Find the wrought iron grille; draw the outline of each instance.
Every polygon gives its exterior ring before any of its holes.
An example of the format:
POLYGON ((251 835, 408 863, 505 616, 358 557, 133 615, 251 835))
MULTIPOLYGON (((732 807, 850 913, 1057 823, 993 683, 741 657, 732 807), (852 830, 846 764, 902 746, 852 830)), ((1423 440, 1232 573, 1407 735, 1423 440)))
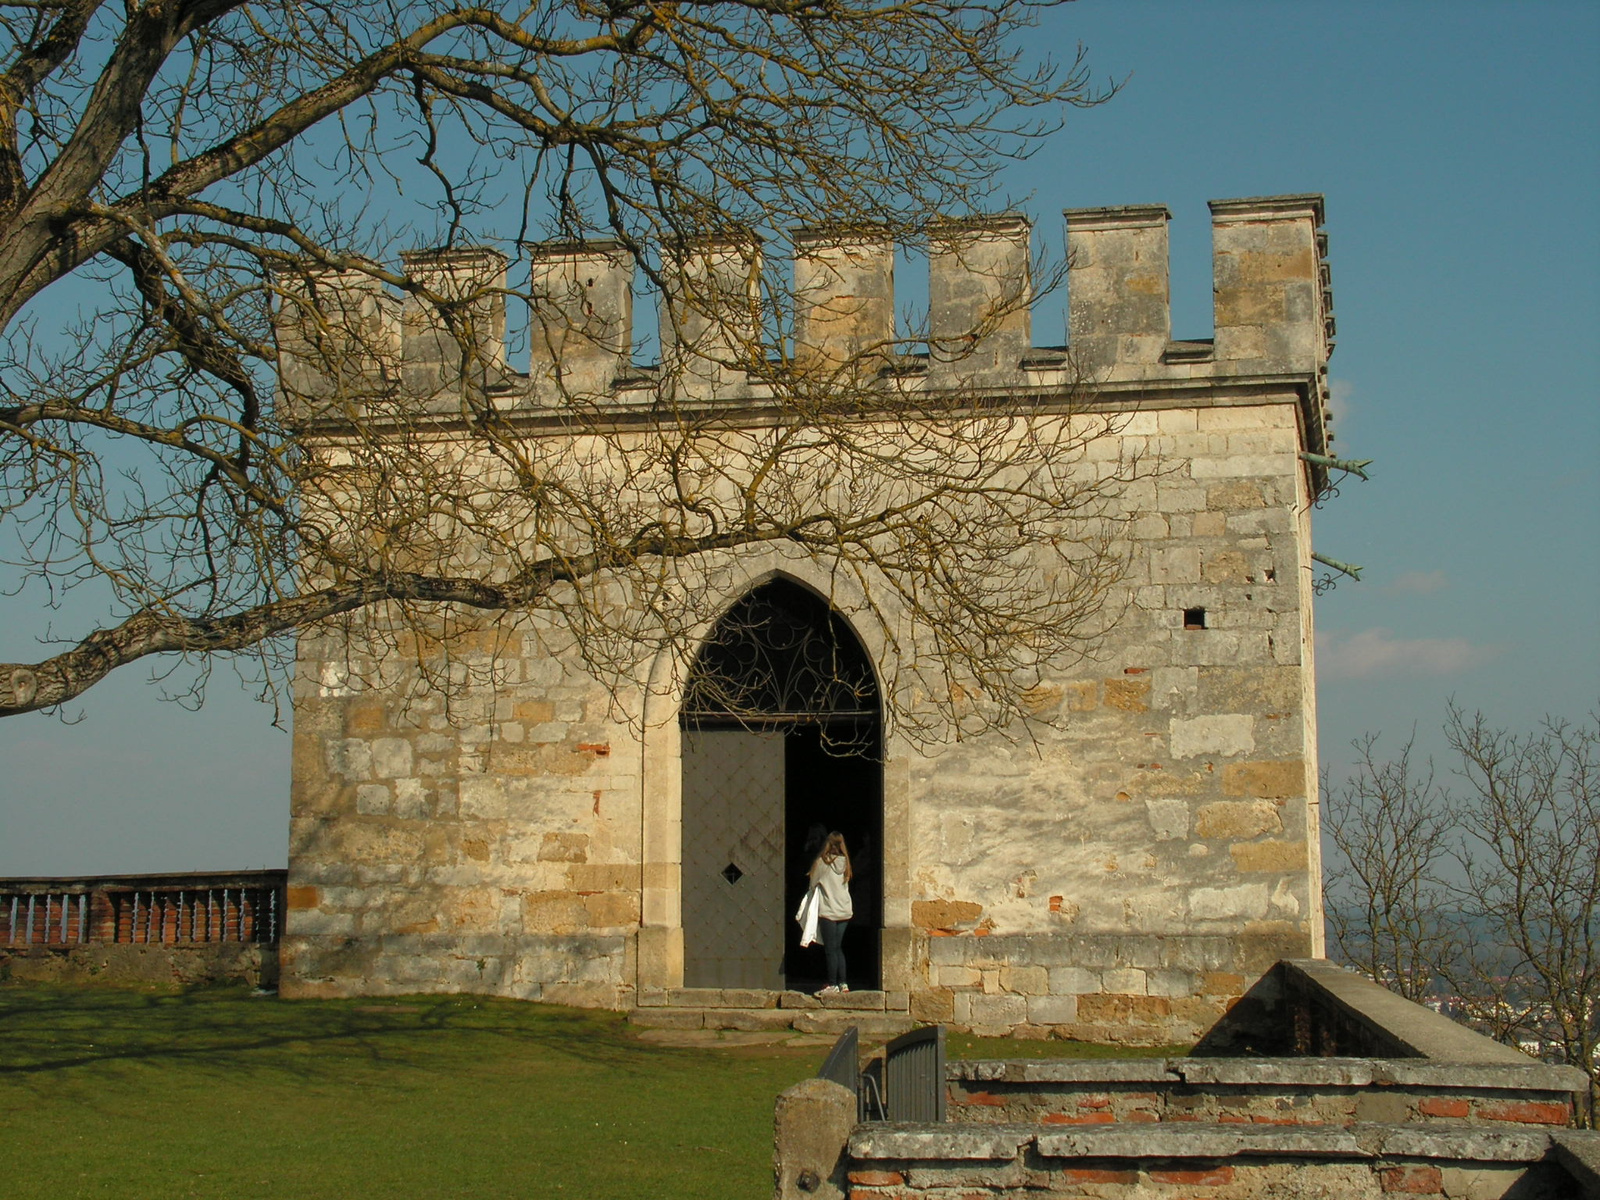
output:
POLYGON ((750 728, 770 727, 775 723, 818 722, 827 729, 827 741, 860 754, 876 737, 880 698, 875 671, 863 647, 843 619, 822 598, 786 580, 776 580, 753 591, 727 612, 699 653, 687 687, 682 714, 686 727, 735 724, 750 728))

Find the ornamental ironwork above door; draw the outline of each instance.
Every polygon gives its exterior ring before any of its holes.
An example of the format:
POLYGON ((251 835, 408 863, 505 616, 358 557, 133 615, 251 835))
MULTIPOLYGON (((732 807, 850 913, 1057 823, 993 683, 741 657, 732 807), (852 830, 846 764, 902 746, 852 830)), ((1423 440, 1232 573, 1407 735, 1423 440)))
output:
POLYGON ((777 580, 753 591, 725 614, 699 654, 686 691, 682 717, 686 726, 735 723, 757 728, 778 721, 820 721, 847 727, 852 723, 877 721, 879 694, 874 670, 862 647, 841 617, 822 598, 788 581, 777 580))

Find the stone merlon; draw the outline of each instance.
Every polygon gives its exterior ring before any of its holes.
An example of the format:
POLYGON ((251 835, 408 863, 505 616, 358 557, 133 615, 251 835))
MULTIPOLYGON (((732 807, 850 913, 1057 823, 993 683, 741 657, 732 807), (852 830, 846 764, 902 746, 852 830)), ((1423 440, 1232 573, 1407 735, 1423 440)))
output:
MULTIPOLYGON (((1099 391, 1109 403, 1130 387, 1189 395, 1222 378, 1293 384, 1302 392, 1308 450, 1327 449, 1326 361, 1334 346, 1334 324, 1322 196, 1312 194, 1212 201, 1215 339, 1171 339, 1167 207, 1159 205, 1067 209, 1069 340, 1066 346, 1034 347, 1031 326, 1031 222, 1015 213, 940 222, 929 230, 929 324, 924 353, 895 355, 894 242, 873 229, 806 228, 793 231, 795 364, 802 372, 850 364, 857 376, 894 378, 900 387, 924 390, 1099 391)), ((673 302, 661 301, 663 364, 646 366, 632 362, 635 260, 618 242, 552 243, 534 251, 529 289, 531 363, 527 377, 505 371, 506 260, 490 248, 418 251, 403 256, 407 271, 430 292, 461 301, 446 329, 425 299, 409 294, 401 305, 360 272, 330 273, 319 282, 339 298, 323 305, 323 322, 350 325, 354 340, 374 358, 398 335, 403 394, 426 408, 466 387, 493 391, 497 408, 536 411, 574 402, 625 409, 648 405, 662 386, 689 400, 760 402, 765 391, 744 372, 760 346, 762 251, 756 243, 700 242, 665 255, 664 275, 675 281, 673 302)), ((286 302, 277 315, 285 392, 303 403, 334 390, 316 377, 333 368, 307 331, 305 306, 286 302)), ((348 414, 309 407, 306 414, 337 420, 348 414)))

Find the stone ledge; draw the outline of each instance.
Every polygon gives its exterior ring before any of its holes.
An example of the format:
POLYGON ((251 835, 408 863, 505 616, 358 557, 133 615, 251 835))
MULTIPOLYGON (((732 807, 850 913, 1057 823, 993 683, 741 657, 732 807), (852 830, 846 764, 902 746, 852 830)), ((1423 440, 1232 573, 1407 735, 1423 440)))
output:
POLYGON ((840 1034, 854 1025, 863 1038, 888 1038, 907 1031, 915 1025, 907 1016, 895 1014, 880 1014, 843 1011, 800 1011, 795 1014, 792 1028, 805 1033, 840 1034))
POLYGON ((876 1012, 884 1011, 886 1007, 887 992, 873 990, 861 990, 844 993, 828 994, 817 994, 815 998, 823 1009, 871 1011, 876 1012))
POLYGON ((1357 1127, 1314 1126, 1258 1128, 1226 1124, 1194 1123, 1162 1125, 1114 1126, 1039 1134, 1035 1139, 1038 1152, 1044 1158, 1075 1158, 1178 1159, 1191 1158, 1218 1159, 1262 1155, 1305 1157, 1367 1157, 1357 1127))
POLYGON ((1256 1087, 1365 1087, 1373 1085, 1472 1091, 1542 1092, 1567 1094, 1584 1089, 1585 1077, 1574 1068, 1553 1066, 1528 1060, 1519 1063, 1493 1064, 1362 1058, 1240 1058, 1206 1057, 1161 1059, 1049 1060, 972 1060, 947 1063, 947 1080, 1017 1083, 1154 1083, 1256 1087))
POLYGON ((1409 1124, 1397 1126, 1367 1127, 1378 1132, 1379 1142, 1374 1148, 1374 1155, 1505 1162, 1536 1161, 1548 1155, 1551 1144, 1551 1132, 1544 1129, 1508 1129, 1481 1125, 1463 1126, 1409 1124))
POLYGON ((1037 1127, 1022 1124, 963 1127, 944 1124, 885 1124, 881 1125, 857 1125, 850 1136, 849 1151, 852 1159, 917 1159, 943 1161, 991 1161, 1013 1159, 1037 1137, 1037 1127))
POLYGON ((1519 1051, 1500 1044, 1418 1004, 1408 1001, 1375 983, 1323 959, 1289 959, 1281 966, 1292 979, 1297 975, 1324 998, 1385 1041, 1393 1042, 1405 1053, 1437 1061, 1455 1063, 1526 1065, 1533 1061, 1519 1051))
POLYGON ((1172 1065, 1183 1060, 1147 1059, 1055 1060, 960 1060, 947 1062, 946 1079, 953 1080, 1018 1083, 1141 1083, 1150 1082, 1174 1084, 1183 1082, 1172 1065))
POLYGON ((739 1031, 765 1031, 794 1029, 793 1013, 774 1008, 757 1009, 713 1009, 705 1012, 705 1025, 707 1029, 715 1029, 739 1031))
POLYGON ((1584 1089, 1587 1079, 1576 1069, 1539 1063, 1519 1054, 1520 1061, 1498 1063, 1345 1057, 1245 1058, 1200 1057, 1172 1060, 1170 1065, 1186 1083, 1228 1085, 1361 1086, 1382 1085, 1477 1091, 1555 1092, 1565 1094, 1584 1089))
POLYGON ((747 1001, 743 1003, 729 1002, 729 992, 736 992, 739 997, 756 997, 762 994, 757 992, 746 993, 742 990, 715 988, 684 987, 667 989, 666 1005, 670 1007, 693 1008, 752 1008, 765 1007, 763 1003, 747 1001))
POLYGON ((905 1012, 909 1010, 909 993, 864 989, 842 994, 823 995, 797 991, 748 988, 670 988, 644 987, 638 993, 637 1006, 712 1009, 771 1009, 806 1010, 827 1009, 872 1012, 905 1012))
POLYGON ((1530 1163, 1542 1160, 1552 1148, 1552 1134, 1543 1130, 1507 1130, 1481 1127, 1360 1124, 1348 1127, 1243 1127, 1236 1125, 1194 1123, 1178 1125, 1101 1126, 1042 1133, 1037 1126, 1014 1124, 973 1127, 941 1125, 856 1126, 848 1145, 853 1160, 991 1161, 1017 1158, 1030 1143, 1042 1158, 1227 1160, 1240 1157, 1381 1159, 1393 1157, 1475 1162, 1530 1163))
POLYGON ((1588 1084, 1587 1077, 1580 1069, 1568 1066, 1556 1066, 1529 1060, 1523 1062, 1488 1065, 1474 1062, 1401 1060, 1374 1060, 1374 1082, 1391 1085, 1476 1090, 1539 1091, 1567 1094, 1586 1092, 1588 1084))
POLYGON ((1249 1156, 1382 1158, 1413 1157, 1466 1161, 1529 1162, 1541 1160, 1549 1150, 1551 1136, 1545 1131, 1505 1130, 1485 1127, 1360 1124, 1344 1127, 1309 1126, 1265 1128, 1207 1124, 1101 1128, 1039 1135, 1035 1143, 1043 1157, 1180 1158, 1225 1158, 1249 1156))
POLYGON ((811 993, 789 990, 773 994, 777 1006, 786 1009, 806 1010, 827 1009, 877 1012, 886 1011, 906 1012, 909 1008, 909 994, 902 992, 894 993, 870 989, 862 989, 840 994, 811 993))
POLYGON ((1174 1060, 1171 1067, 1183 1082, 1192 1085, 1355 1087, 1369 1086, 1379 1078, 1382 1065, 1380 1060, 1365 1058, 1309 1058, 1202 1058, 1174 1060))
POLYGON ((799 1033, 837 1035, 854 1025, 866 1039, 891 1037, 910 1029, 914 1024, 906 1014, 870 1009, 733 1008, 729 1007, 642 1005, 628 1011, 627 1020, 630 1025, 651 1029, 763 1031, 792 1029, 799 1033))

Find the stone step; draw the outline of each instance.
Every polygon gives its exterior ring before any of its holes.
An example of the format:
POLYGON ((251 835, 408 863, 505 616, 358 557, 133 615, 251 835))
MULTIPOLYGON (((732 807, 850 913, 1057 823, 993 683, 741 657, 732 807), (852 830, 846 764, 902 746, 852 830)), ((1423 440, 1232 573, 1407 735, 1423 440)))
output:
POLYGON ((909 1009, 909 993, 866 989, 826 995, 791 990, 692 988, 644 988, 638 996, 638 1008, 760 1009, 833 1009, 904 1012, 909 1009))
POLYGON ((909 995, 903 992, 898 993, 875 990, 855 990, 850 992, 829 994, 786 991, 779 994, 779 1007, 786 1009, 811 1010, 884 1011, 905 1013, 909 1008, 909 995))
POLYGON ((627 1019, 630 1024, 641 1028, 680 1030, 728 1030, 752 1032, 792 1029, 800 1033, 837 1035, 854 1025, 865 1039, 888 1038, 908 1030, 916 1024, 907 1014, 864 1009, 825 1008, 819 1007, 804 1009, 782 1008, 643 1007, 630 1010, 627 1019))
POLYGON ((905 1013, 879 1013, 836 1011, 802 1011, 795 1014, 794 1028, 799 1032, 838 1035, 852 1026, 856 1026, 863 1040, 886 1040, 913 1029, 918 1023, 905 1013))

